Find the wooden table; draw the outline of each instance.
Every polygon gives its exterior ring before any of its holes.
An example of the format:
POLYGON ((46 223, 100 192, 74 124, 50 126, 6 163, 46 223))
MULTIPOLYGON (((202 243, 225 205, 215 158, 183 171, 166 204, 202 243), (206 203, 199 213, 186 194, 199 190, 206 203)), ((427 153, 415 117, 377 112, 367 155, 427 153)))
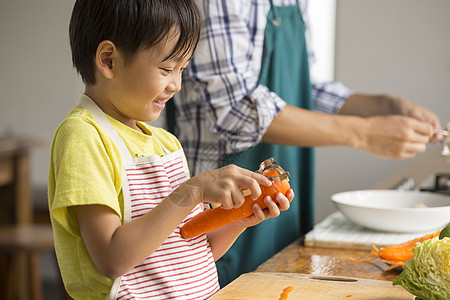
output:
POLYGON ((30 171, 30 156, 32 148, 39 146, 44 144, 44 139, 36 136, 30 136, 28 137, 22 137, 0 138, 0 224, 27 224, 33 222, 33 203, 31 190, 30 171))
MULTIPOLYGON (((16 137, 0 138, 0 226, 18 225, 23 226, 33 223, 33 208, 32 188, 30 176, 31 166, 31 162, 30 155, 33 148, 45 144, 45 140, 41 137, 35 136, 27 136, 23 137, 16 137)), ((29 287, 29 280, 30 282, 28 267, 32 262, 24 254, 20 253, 17 259, 13 259, 8 255, 4 255, 2 250, 2 256, 0 256, 0 285, 0 298, 7 299, 13 294, 14 285, 17 285, 17 289, 21 294, 20 298, 24 298, 31 299, 29 287), (14 278, 10 278, 11 274, 15 274, 14 278)), ((2 235, 2 239, 9 237, 2 235)))
MULTIPOLYGON (((385 271, 387 265, 379 260, 368 251, 345 249, 338 249, 313 247, 305 246, 302 237, 286 247, 278 253, 258 267, 255 272, 275 272, 298 273, 326 276, 336 276, 353 277, 370 279, 387 280, 391 281, 397 277, 402 270, 397 270, 385 271)), ((421 183, 429 176, 436 172, 441 172, 450 173, 450 165, 440 154, 440 147, 437 145, 430 146, 426 153, 422 154, 403 169, 375 185, 373 188, 380 189, 390 188, 397 184, 404 178, 412 178, 416 183, 421 183)))

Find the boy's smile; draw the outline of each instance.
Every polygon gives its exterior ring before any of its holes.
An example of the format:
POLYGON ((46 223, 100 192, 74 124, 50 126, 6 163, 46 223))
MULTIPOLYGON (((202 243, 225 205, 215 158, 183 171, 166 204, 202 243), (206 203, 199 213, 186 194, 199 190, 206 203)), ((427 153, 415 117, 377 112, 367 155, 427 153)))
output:
POLYGON ((86 86, 86 94, 92 98, 105 113, 132 128, 141 131, 136 125, 136 121, 150 122, 156 120, 165 107, 165 103, 172 98, 174 94, 181 89, 181 75, 189 60, 189 54, 183 58, 175 57, 167 60, 178 40, 178 35, 171 29, 171 34, 165 39, 150 49, 144 49, 138 52, 131 61, 125 62, 121 53, 111 41, 104 41, 99 45, 97 53, 98 80, 95 85, 86 86))

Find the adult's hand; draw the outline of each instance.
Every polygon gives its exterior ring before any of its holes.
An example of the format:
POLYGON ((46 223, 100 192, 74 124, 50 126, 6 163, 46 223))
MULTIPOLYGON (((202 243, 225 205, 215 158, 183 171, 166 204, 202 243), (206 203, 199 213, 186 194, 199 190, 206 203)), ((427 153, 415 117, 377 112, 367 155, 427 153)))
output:
MULTIPOLYGON (((363 117, 368 117, 384 115, 399 115, 408 116, 417 120, 428 123, 435 130, 442 130, 440 121, 436 114, 425 108, 403 98, 393 96, 388 94, 378 95, 360 94, 356 93, 349 96, 345 103, 340 110, 338 114, 345 115, 351 115, 363 117)), ((434 135, 429 142, 437 142, 438 140, 436 135, 434 135)))
POLYGON ((361 149, 378 156, 394 158, 409 158, 413 157, 418 153, 423 153, 426 149, 426 144, 430 141, 433 136, 433 128, 430 124, 411 117, 398 115, 389 115, 385 116, 377 116, 364 119, 358 132, 359 137, 356 141, 355 148, 361 149))
POLYGON ((393 158, 409 158, 414 157, 416 153, 424 152, 433 135, 433 127, 430 123, 408 116, 396 114, 383 114, 371 116, 341 115, 333 115, 315 112, 287 105, 273 121, 263 137, 263 141, 269 143, 291 145, 303 147, 310 147, 340 145, 360 149, 378 156, 393 158))
MULTIPOLYGON (((442 128, 439 119, 436 114, 421 106, 417 105, 412 102, 402 98, 399 98, 387 95, 386 97, 391 100, 396 110, 402 115, 409 116, 416 119, 427 123, 431 125, 434 130, 441 130, 442 128)), ((436 136, 437 135, 433 135, 431 142, 437 142, 438 140, 436 136)))

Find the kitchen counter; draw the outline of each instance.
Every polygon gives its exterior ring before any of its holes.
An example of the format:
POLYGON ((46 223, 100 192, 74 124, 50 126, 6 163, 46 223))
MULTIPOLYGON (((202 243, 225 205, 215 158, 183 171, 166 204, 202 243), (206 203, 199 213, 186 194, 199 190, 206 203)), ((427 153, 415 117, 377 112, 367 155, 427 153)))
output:
POLYGON ((393 280, 400 274, 401 270, 395 270, 385 271, 386 265, 370 253, 370 251, 346 249, 338 249, 315 247, 304 246, 303 238, 301 238, 286 247, 270 259, 258 267, 254 272, 273 272, 294 273, 309 274, 321 276, 335 276, 361 278, 383 280, 393 280))
MULTIPOLYGON (((388 271, 384 271, 388 265, 382 262, 376 257, 370 253, 370 250, 350 249, 342 249, 311 246, 305 246, 305 237, 302 237, 292 243, 257 268, 254 272, 273 272, 309 274, 321 276, 339 276, 393 281, 400 274, 401 268, 388 271)), ((448 163, 441 157, 439 145, 434 145, 429 147, 426 153, 421 154, 403 169, 375 185, 371 188, 378 189, 388 189, 393 187, 406 178, 411 178, 417 183, 422 182, 431 175, 438 172, 445 172, 450 173, 450 163, 448 163)))

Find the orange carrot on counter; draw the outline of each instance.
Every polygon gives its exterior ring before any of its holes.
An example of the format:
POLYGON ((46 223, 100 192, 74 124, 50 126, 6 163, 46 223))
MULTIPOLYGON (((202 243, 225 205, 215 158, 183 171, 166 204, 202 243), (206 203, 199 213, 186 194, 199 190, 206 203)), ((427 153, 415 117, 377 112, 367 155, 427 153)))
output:
POLYGON ((438 231, 410 240, 400 244, 397 244, 389 247, 397 248, 402 247, 415 246, 418 242, 422 242, 425 240, 433 238, 437 236, 439 236, 441 230, 438 230, 438 231))
POLYGON ((417 243, 439 236, 440 230, 436 231, 436 232, 428 234, 424 236, 413 239, 403 243, 379 249, 374 245, 373 246, 372 254, 381 258, 382 261, 391 264, 393 264, 385 270, 390 270, 395 268, 399 266, 403 266, 406 260, 410 259, 414 257, 413 249, 417 243))
MULTIPOLYGON (((251 195, 245 196, 245 201, 239 208, 225 209, 221 207, 217 207, 212 209, 208 209, 200 213, 195 216, 185 224, 182 227, 180 231, 182 237, 186 239, 194 237, 211 231, 242 219, 253 214, 252 206, 256 203, 263 209, 267 207, 263 200, 265 196, 269 195, 269 196, 274 197, 276 193, 281 192, 284 196, 289 191, 290 186, 287 178, 278 182, 273 182, 271 186, 260 186, 262 191, 261 195, 255 200, 251 199, 251 195)), ((279 174, 274 169, 271 168, 263 171, 263 175, 269 176, 275 176, 279 174)))

